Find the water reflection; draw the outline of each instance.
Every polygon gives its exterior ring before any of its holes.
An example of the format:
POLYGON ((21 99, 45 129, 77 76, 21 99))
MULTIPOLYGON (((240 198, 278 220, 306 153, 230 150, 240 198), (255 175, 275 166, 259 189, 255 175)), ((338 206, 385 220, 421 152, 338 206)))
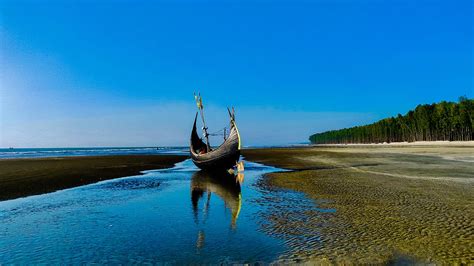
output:
MULTIPOLYGON (((195 222, 198 226, 206 223, 210 207, 211 195, 214 194, 224 201, 224 207, 230 210, 231 214, 231 229, 235 231, 237 221, 241 208, 242 203, 241 188, 241 184, 243 181, 243 173, 234 174, 233 172, 218 172, 198 171, 193 174, 191 181, 191 199, 195 222), (205 197, 205 203, 201 211, 199 209, 199 201, 205 197), (198 219, 202 213, 202 220, 198 219)), ((204 246, 205 242, 205 234, 204 230, 199 230, 196 243, 196 247, 199 251, 204 246)))
POLYGON ((215 173, 217 172, 198 171, 193 174, 191 182, 191 198, 195 220, 197 224, 206 222, 207 216, 209 209, 212 194, 214 194, 224 201, 225 207, 231 211, 231 228, 235 230, 237 221, 241 208, 242 201, 241 190, 241 184, 244 178, 243 173, 233 174, 227 172, 223 172, 215 173), (201 211, 199 209, 199 201, 205 198, 205 204, 201 211), (201 213, 202 215, 202 221, 199 220, 201 213))

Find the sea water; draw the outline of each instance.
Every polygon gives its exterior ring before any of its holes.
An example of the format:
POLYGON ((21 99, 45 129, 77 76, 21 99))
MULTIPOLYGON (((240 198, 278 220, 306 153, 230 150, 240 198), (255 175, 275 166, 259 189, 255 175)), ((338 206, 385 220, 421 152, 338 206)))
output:
POLYGON ((176 146, 178 147, 108 147, 74 148, 0 148, 0 159, 15 158, 33 158, 52 157, 75 156, 90 156, 113 155, 142 155, 165 154, 170 154, 185 155, 189 154, 189 147, 182 147, 176 146))

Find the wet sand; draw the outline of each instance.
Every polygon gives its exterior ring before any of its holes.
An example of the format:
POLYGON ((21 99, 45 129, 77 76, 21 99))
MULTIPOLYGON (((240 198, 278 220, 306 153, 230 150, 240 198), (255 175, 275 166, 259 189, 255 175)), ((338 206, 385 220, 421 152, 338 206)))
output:
POLYGON ((0 160, 0 200, 5 200, 32 195, 46 193, 114 178, 136 175, 145 170, 158 169, 171 167, 176 163, 184 160, 188 156, 166 155, 127 155, 125 156, 96 156, 45 158, 23 159, 4 159, 0 160))
POLYGON ((418 147, 371 146, 346 147, 342 146, 301 148, 259 149, 244 150, 244 156, 248 160, 293 170, 295 171, 268 174, 261 184, 271 189, 302 191, 313 199, 319 208, 336 212, 322 212, 314 208, 298 206, 278 210, 273 213, 266 214, 269 222, 263 229, 267 233, 283 237, 292 250, 283 260, 344 263, 434 262, 443 264, 462 263, 473 263, 474 243, 474 148, 461 146, 449 147, 434 146, 418 147))

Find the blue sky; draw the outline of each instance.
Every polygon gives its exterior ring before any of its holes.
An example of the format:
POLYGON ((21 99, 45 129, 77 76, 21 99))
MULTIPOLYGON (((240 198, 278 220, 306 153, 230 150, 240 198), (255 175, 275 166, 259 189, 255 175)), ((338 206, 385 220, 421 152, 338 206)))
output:
POLYGON ((0 147, 131 146, 186 145, 195 109, 192 93, 198 89, 203 95, 210 128, 219 129, 226 124, 225 106, 235 106, 242 136, 246 145, 286 144, 306 141, 310 133, 368 123, 384 117, 406 112, 418 104, 457 99, 461 95, 473 96, 473 9, 471 1, 410 1, 352 0, 288 2, 282 1, 242 1, 8 1, 0 0, 0 147))

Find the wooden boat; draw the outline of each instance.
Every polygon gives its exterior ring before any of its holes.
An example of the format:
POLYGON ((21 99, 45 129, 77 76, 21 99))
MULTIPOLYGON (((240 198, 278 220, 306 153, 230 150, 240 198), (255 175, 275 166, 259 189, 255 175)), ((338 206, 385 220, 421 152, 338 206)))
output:
POLYGON ((224 142, 219 147, 212 149, 210 145, 206 126, 205 126, 202 103, 202 99, 200 97, 196 99, 202 117, 204 136, 206 140, 206 143, 198 136, 196 123, 197 123, 198 112, 196 114, 190 140, 190 151, 192 160, 196 166, 204 170, 216 170, 229 169, 236 165, 237 161, 239 160, 240 154, 241 144, 239 132, 236 124, 234 111, 232 108, 232 112, 228 109, 230 120, 230 131, 227 139, 224 131, 224 142))

